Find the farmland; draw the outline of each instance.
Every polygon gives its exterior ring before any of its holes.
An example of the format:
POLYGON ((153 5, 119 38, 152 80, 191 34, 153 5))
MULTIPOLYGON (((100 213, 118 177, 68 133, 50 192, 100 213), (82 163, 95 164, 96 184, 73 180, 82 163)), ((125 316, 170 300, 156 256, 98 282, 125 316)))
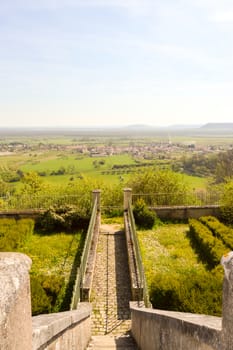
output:
MULTIPOLYGON (((133 132, 126 134, 102 132, 102 137, 97 133, 86 132, 77 134, 73 132, 68 135, 60 132, 51 134, 35 133, 29 131, 25 134, 0 135, 0 187, 1 191, 0 208, 8 210, 13 202, 20 206, 21 198, 26 209, 27 199, 31 209, 35 208, 35 204, 38 199, 45 205, 45 196, 51 196, 53 206, 59 205, 55 201, 56 194, 62 196, 77 194, 81 199, 75 204, 86 219, 91 206, 91 191, 96 188, 101 188, 102 192, 101 196, 102 206, 111 210, 111 205, 122 206, 122 189, 129 184, 134 185, 139 194, 141 189, 137 182, 140 174, 146 174, 145 193, 159 193, 162 186, 164 194, 171 192, 175 204, 182 199, 179 191, 185 189, 184 183, 190 192, 206 190, 210 185, 213 193, 215 184, 224 183, 225 175, 232 169, 228 165, 232 158, 232 141, 231 134, 221 135, 192 134, 191 132, 177 134, 164 132, 160 134, 133 132), (217 167, 219 161, 222 167, 217 167), (171 187, 165 185, 168 181, 171 187)), ((187 225, 160 224, 150 231, 138 231, 147 278, 154 305, 163 306, 162 292, 168 296, 164 307, 168 308, 168 300, 174 299, 173 309, 179 306, 181 310, 219 315, 221 311, 221 271, 218 267, 211 272, 192 246, 187 225), (161 296, 160 300, 153 297, 161 296), (205 299, 211 301, 206 304, 205 299), (196 302, 201 299, 203 303, 196 302), (206 281, 210 282, 208 287, 206 281)), ((39 291, 40 303, 35 306, 35 313, 62 310, 62 301, 65 297, 72 267, 77 258, 76 252, 81 250, 83 237, 80 231, 61 232, 43 232, 35 231, 24 240, 18 249, 30 256, 34 262, 31 273, 33 293, 39 291), (58 295, 57 301, 53 300, 53 294, 58 295), (49 285, 49 296, 45 291, 49 285)), ((42 208, 40 202, 38 208, 42 208)))
POLYGON ((206 172, 203 163, 203 159, 198 160, 198 164, 191 169, 188 160, 194 157, 211 159, 220 152, 230 150, 232 146, 230 133, 220 134, 201 132, 186 130, 182 131, 178 129, 160 130, 133 128, 129 129, 79 130, 15 130, 3 130, 0 134, 0 161, 1 177, 3 181, 10 182, 14 187, 18 187, 22 175, 28 172, 35 172, 46 182, 50 184, 68 184, 74 180, 88 178, 111 184, 125 184, 131 175, 146 168, 157 168, 164 169, 171 168, 183 175, 183 180, 190 184, 190 189, 197 188, 205 188, 213 173, 212 169, 206 172))

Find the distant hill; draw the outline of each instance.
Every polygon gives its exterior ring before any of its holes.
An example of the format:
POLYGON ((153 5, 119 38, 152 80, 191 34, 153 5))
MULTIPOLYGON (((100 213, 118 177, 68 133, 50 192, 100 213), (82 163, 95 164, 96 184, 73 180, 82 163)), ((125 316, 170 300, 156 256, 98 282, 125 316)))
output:
POLYGON ((200 128, 205 129, 214 129, 221 130, 219 129, 224 130, 222 129, 226 130, 233 129, 233 123, 208 123, 204 125, 200 128))
POLYGON ((66 136, 97 136, 116 137, 114 136, 126 137, 130 136, 137 137, 142 137, 146 136, 153 137, 155 136, 167 138, 168 136, 181 136, 192 137, 200 135, 208 137, 212 135, 214 136, 233 137, 233 123, 208 123, 203 125, 191 124, 193 125, 183 124, 176 124, 168 126, 160 126, 141 124, 134 124, 126 126, 119 125, 113 126, 96 126, 96 125, 84 127, 83 126, 77 127, 68 126, 66 127, 18 127, 12 128, 8 127, 0 127, 0 137, 15 136, 41 136, 39 135, 55 136, 59 135, 66 136))

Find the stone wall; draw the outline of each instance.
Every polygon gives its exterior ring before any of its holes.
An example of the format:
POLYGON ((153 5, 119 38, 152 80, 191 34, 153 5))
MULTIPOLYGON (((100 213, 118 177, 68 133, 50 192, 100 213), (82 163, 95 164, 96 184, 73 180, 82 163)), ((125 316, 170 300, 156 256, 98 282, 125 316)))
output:
POLYGON ((30 283, 29 278, 29 271, 31 264, 31 260, 25 255, 18 253, 0 253, 0 350, 31 350, 32 346, 32 334, 31 311, 30 283))
POLYGON ((216 217, 220 217, 220 206, 216 205, 208 206, 193 206, 161 207, 156 207, 150 208, 155 211, 157 215, 160 219, 181 220, 186 220, 189 218, 198 218, 202 216, 207 216, 211 215, 216 217))
POLYGON ((223 299, 222 318, 211 316, 187 313, 176 312, 142 308, 138 308, 136 304, 131 302, 132 334, 141 350, 172 350, 176 349, 183 350, 233 350, 233 334, 232 330, 233 322, 233 250, 222 257, 221 262, 224 268, 223 299))
POLYGON ((29 271, 32 262, 26 255, 18 253, 0 253, 0 349, 3 350, 50 350, 61 349, 68 350, 72 349, 81 350, 85 349, 91 337, 91 305, 88 303, 80 303, 76 310, 54 314, 50 314, 31 317, 31 301, 29 271))
POLYGON ((132 334, 140 349, 147 350, 172 350, 176 349, 183 350, 221 350, 221 318, 210 316, 192 314, 168 311, 140 308, 131 304, 132 330, 132 334))
POLYGON ((90 317, 91 311, 91 305, 88 303, 81 303, 77 310, 52 314, 40 315, 32 318, 33 331, 32 336, 33 345, 32 350, 42 350, 69 349, 84 350, 86 347, 91 337, 91 321, 90 317))

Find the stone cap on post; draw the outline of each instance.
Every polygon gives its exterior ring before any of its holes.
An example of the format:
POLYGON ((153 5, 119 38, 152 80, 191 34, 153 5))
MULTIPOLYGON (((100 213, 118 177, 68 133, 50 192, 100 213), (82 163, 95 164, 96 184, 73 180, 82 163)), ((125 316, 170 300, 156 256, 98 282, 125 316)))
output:
POLYGON ((221 259, 221 263, 224 269, 223 293, 222 318, 222 350, 228 350, 233 348, 233 334, 232 330, 233 326, 233 251, 231 251, 224 255, 221 259))
POLYGON ((31 265, 31 259, 26 255, 19 253, 10 253, 4 252, 0 254, 0 349, 31 350, 32 346, 32 331, 31 308, 31 302, 30 287, 29 272, 31 265))
POLYGON ((124 188, 124 211, 127 211, 128 209, 129 203, 132 203, 132 189, 130 188, 124 188))
POLYGON ((94 190, 92 192, 92 196, 93 204, 94 206, 95 200, 97 197, 97 211, 100 211, 100 207, 101 195, 101 190, 99 189, 94 190))

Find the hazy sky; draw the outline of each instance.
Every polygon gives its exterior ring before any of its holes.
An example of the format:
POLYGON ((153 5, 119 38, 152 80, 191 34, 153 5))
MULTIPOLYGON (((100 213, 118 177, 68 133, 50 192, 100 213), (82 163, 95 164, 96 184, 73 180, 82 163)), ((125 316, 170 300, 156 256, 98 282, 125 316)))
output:
POLYGON ((177 123, 233 122, 233 0, 6 0, 1 0, 0 7, 0 126, 42 126, 82 125, 139 124, 167 125, 177 123))

